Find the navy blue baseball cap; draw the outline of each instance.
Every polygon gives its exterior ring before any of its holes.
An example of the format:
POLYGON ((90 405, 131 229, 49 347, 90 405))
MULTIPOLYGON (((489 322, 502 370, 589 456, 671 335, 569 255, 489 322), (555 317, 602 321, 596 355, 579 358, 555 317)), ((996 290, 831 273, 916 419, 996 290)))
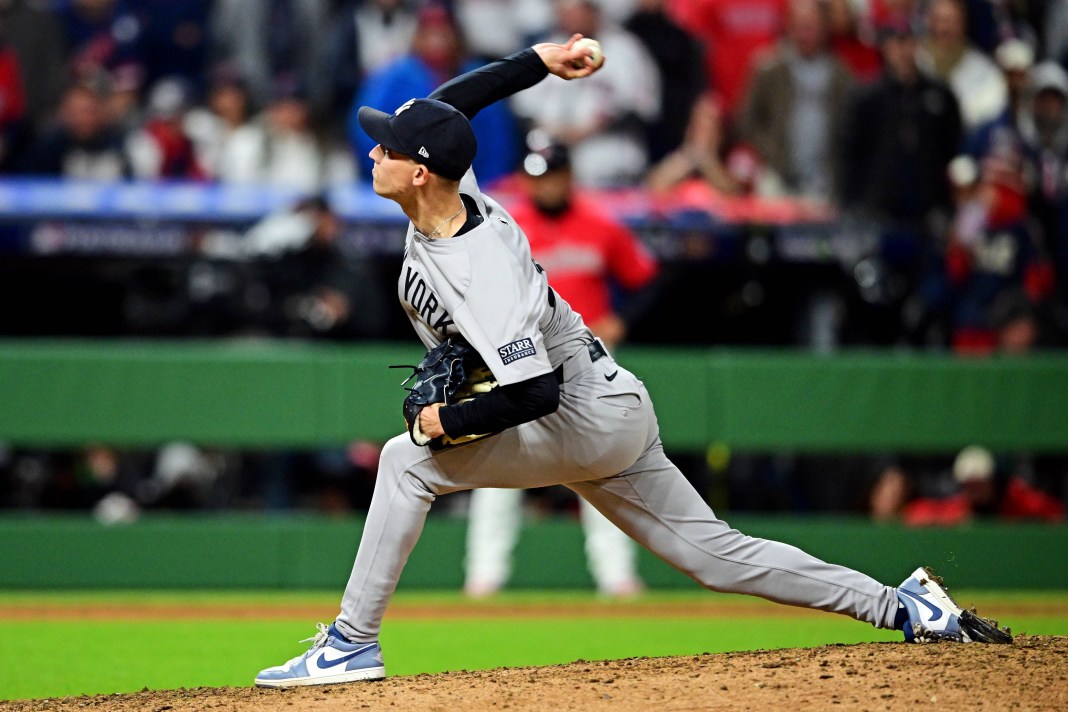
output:
POLYGON ((427 166, 432 172, 452 180, 459 180, 471 165, 477 150, 477 142, 469 121, 463 113, 447 103, 430 99, 412 99, 390 114, 363 105, 358 112, 358 123, 371 138, 384 147, 405 155, 427 166))

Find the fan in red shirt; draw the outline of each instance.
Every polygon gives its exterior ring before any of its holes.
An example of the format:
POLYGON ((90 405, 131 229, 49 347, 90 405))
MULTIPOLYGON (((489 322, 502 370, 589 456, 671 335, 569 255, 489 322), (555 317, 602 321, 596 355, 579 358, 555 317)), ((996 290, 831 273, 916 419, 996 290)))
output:
POLYGON ((0 167, 10 156, 11 147, 10 143, 17 135, 25 118, 26 104, 18 58, 13 49, 0 43, 0 167))
POLYGON ((788 0, 669 0, 668 8, 678 23, 699 38, 704 47, 706 58, 706 69, 711 85, 728 116, 733 117, 744 95, 754 63, 761 52, 772 47, 779 38, 783 28, 788 0))
POLYGON ((649 286, 658 273, 658 263, 630 229, 598 207, 591 198, 574 189, 568 148, 563 145, 544 140, 538 132, 533 132, 528 144, 531 149, 523 161, 522 199, 510 207, 513 217, 526 233, 535 259, 548 274, 550 286, 581 315, 594 333, 611 349, 626 337, 626 319, 615 311, 613 304, 613 290, 617 285, 630 293, 649 286))
POLYGON ((987 449, 977 446, 968 446, 959 453, 953 465, 953 476, 961 489, 957 494, 942 498, 922 498, 912 501, 903 508, 902 519, 907 524, 916 526, 933 525, 955 525, 968 521, 977 516, 990 516, 1008 520, 1038 520, 1054 523, 1064 521, 1064 505, 1060 500, 1036 488, 1014 474, 1005 477, 999 475, 994 457, 987 449))

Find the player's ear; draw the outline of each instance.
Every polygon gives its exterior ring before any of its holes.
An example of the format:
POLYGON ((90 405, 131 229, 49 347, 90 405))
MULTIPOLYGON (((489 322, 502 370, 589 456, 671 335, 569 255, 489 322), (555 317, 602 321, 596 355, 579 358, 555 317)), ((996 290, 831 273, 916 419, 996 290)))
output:
POLYGON ((430 171, 424 164, 416 164, 415 168, 412 175, 412 179, 413 185, 419 186, 424 185, 430 181, 430 171))

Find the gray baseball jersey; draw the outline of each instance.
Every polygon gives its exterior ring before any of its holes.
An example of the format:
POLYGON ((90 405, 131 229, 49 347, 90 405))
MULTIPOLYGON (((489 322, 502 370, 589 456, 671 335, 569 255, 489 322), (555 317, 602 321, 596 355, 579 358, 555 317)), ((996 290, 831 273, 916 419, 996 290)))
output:
POLYGON ((485 218, 480 226, 457 237, 430 240, 409 228, 398 293, 420 339, 429 348, 451 334, 461 333, 480 353, 500 383, 511 384, 560 369, 560 400, 556 412, 464 446, 438 451, 415 445, 406 432, 390 440, 382 450, 377 481, 358 552, 335 625, 354 642, 376 641, 386 607, 436 496, 477 487, 528 488, 564 484, 586 499, 623 531, 671 565, 711 590, 757 595, 778 602, 846 614, 879 627, 893 628, 899 606, 896 591, 861 573, 821 561, 790 545, 745 536, 719 519, 663 451, 651 399, 641 381, 606 354, 576 313, 559 297, 551 298, 546 278, 534 263, 522 231, 500 205, 481 193, 470 171, 459 186, 485 218))
POLYGON ((469 232, 447 239, 428 239, 409 225, 398 288, 399 298, 421 341, 429 348, 458 333, 477 349, 501 386, 516 383, 547 373, 591 338, 580 318, 564 301, 549 297, 548 280, 533 260, 526 237, 508 213, 500 205, 481 192, 471 170, 461 179, 460 192, 472 200, 485 220, 469 232))

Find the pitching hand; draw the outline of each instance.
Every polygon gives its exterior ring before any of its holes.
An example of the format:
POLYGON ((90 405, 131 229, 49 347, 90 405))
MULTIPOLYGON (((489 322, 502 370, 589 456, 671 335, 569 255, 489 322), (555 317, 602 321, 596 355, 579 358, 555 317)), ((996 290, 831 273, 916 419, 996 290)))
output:
POLYGON ((544 43, 534 44, 533 48, 548 69, 550 73, 567 80, 585 77, 590 75, 599 69, 603 64, 595 65, 588 49, 574 47, 576 42, 584 37, 577 33, 570 38, 566 44, 544 43))

